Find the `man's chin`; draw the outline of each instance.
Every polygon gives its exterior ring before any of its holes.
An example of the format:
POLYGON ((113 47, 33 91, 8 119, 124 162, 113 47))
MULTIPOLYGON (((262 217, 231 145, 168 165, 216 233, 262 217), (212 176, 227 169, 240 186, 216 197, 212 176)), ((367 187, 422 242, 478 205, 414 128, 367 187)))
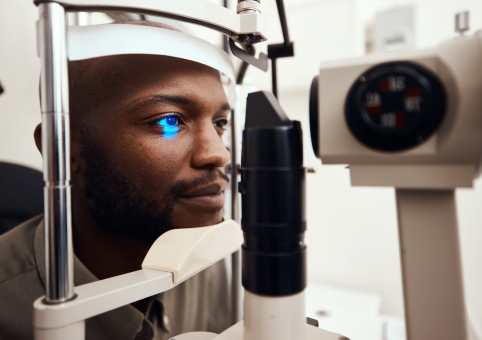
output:
POLYGON ((209 226, 221 223, 223 220, 223 207, 218 207, 209 209, 205 209, 201 211, 197 211, 192 209, 187 209, 176 204, 172 218, 173 225, 175 229, 182 228, 193 228, 209 226))

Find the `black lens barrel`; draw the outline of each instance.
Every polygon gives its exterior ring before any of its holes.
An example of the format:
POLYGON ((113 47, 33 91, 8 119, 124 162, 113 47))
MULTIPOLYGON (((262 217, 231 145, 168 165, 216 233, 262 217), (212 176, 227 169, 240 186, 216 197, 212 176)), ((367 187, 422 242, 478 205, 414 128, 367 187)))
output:
POLYGON ((246 126, 243 135, 243 147, 241 167, 241 181, 238 186, 242 196, 242 225, 245 241, 243 247, 243 286, 249 291, 260 295, 277 296, 294 294, 302 291, 306 286, 306 247, 304 243, 304 233, 306 229, 305 198, 305 169, 303 165, 302 131, 300 121, 290 121, 282 111, 273 95, 266 92, 257 92, 248 96, 246 126))

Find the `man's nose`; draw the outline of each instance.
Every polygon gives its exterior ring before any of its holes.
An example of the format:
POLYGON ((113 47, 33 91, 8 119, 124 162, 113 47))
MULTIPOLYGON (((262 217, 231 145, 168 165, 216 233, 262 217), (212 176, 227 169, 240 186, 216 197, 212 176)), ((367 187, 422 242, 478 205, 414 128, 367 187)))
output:
POLYGON ((206 123, 203 127, 198 129, 193 145, 192 165, 197 168, 204 167, 216 167, 218 168, 223 167, 230 161, 230 154, 223 142, 222 138, 218 133, 216 129, 212 123, 206 123))

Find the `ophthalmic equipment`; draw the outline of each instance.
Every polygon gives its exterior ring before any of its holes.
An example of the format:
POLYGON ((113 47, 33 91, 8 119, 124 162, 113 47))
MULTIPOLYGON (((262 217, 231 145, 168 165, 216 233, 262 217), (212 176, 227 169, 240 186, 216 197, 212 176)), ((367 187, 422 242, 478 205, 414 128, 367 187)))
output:
MULTIPOLYGON (((444 42, 434 49, 376 54, 354 59, 323 63, 312 84, 310 104, 310 120, 313 146, 316 154, 326 164, 349 164, 352 186, 387 186, 395 188, 397 206, 407 334, 407 340, 468 340, 469 333, 464 296, 456 210, 455 188, 471 188, 474 180, 481 173, 482 134, 482 30, 472 35, 463 35, 444 42)), ((469 27, 457 27, 461 33, 469 27)), ((458 25, 468 20, 457 20, 458 25)))
POLYGON ((35 0, 40 12, 38 24, 38 50, 41 61, 42 152, 44 160, 45 202, 46 295, 34 302, 35 340, 84 339, 86 319, 168 290, 242 247, 243 255, 243 284, 246 290, 244 319, 220 335, 203 332, 190 333, 176 336, 171 339, 264 340, 338 340, 347 338, 322 330, 306 321, 304 310, 304 291, 306 284, 306 249, 303 239, 305 228, 305 170, 303 166, 301 131, 299 122, 288 120, 272 93, 261 92, 249 95, 242 155, 240 192, 243 200, 242 231, 232 219, 213 226, 172 230, 164 234, 153 244, 145 258, 141 270, 76 287, 73 283, 73 258, 71 221, 68 60, 78 60, 110 55, 136 53, 165 55, 195 61, 217 69, 227 77, 227 87, 234 86, 236 79, 230 58, 215 51, 215 47, 199 39, 176 32, 151 27, 128 25, 110 25, 74 27, 66 28, 66 12, 125 12, 163 17, 196 24, 213 29, 227 36, 232 53, 248 64, 266 70, 268 57, 272 59, 292 55, 293 47, 284 29, 286 43, 272 47, 267 55, 254 56, 253 45, 266 39, 259 1, 239 1, 236 12, 203 0, 66 0, 53 1, 35 0))

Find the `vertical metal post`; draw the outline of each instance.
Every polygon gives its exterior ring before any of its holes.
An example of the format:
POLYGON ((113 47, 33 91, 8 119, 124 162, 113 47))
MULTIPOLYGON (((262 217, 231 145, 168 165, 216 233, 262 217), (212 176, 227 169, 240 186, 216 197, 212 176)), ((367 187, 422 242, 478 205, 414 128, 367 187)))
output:
POLYGON ((272 92, 277 99, 278 97, 278 93, 277 82, 278 84, 277 77, 277 68, 276 66, 277 58, 272 58, 271 61, 272 71, 271 69, 272 75, 272 92))
POLYGON ((45 184, 44 189, 45 206, 44 211, 46 271, 46 303, 59 303, 67 301, 74 296, 73 286, 73 262, 71 206, 70 171, 70 138, 68 68, 66 40, 66 13, 62 6, 55 2, 39 3, 40 17, 38 23, 38 40, 39 54, 41 61, 41 85, 42 137, 43 171, 45 184))
MULTIPOLYGON (((232 215, 231 218, 239 224, 240 222, 239 209, 238 178, 237 142, 236 122, 235 115, 235 109, 232 110, 231 125, 231 162, 232 166, 231 181, 231 211, 232 215)), ((231 279, 231 296, 232 316, 233 318, 232 323, 234 324, 238 322, 242 319, 241 286, 241 262, 240 249, 231 255, 232 272, 231 279)))
POLYGON ((446 340, 467 340, 467 330, 465 305, 456 211, 455 194, 454 190, 410 190, 396 189, 397 204, 402 266, 407 340, 425 340, 429 339, 446 340))
MULTIPOLYGON (((239 207, 238 180, 238 170, 237 149, 238 145, 237 140, 236 110, 233 108, 231 115, 231 179, 231 219, 240 224, 239 207)), ((232 324, 235 324, 242 320, 243 315, 242 310, 242 298, 241 294, 242 290, 241 281, 241 251, 237 251, 231 255, 231 297, 232 319, 232 324)), ((223 35, 223 49, 229 56, 229 50, 228 37, 223 35)), ((223 6, 229 9, 228 0, 223 0, 223 6)), ((243 63, 246 70, 247 63, 243 63)), ((244 79, 244 73, 242 77, 244 79)))

